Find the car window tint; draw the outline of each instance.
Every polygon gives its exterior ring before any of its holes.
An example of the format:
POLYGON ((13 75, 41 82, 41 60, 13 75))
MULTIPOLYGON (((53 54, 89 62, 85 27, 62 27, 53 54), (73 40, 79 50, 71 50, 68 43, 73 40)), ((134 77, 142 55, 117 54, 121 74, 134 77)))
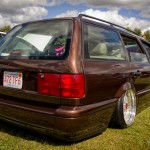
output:
POLYGON ((84 25, 84 46, 85 58, 95 59, 99 59, 116 60, 125 60, 125 54, 122 45, 121 41, 117 33, 113 31, 99 27, 88 25, 84 25))
POLYGON ((3 59, 30 59, 34 60, 35 59, 39 60, 60 59, 64 59, 67 55, 70 48, 72 28, 72 21, 70 20, 62 20, 50 21, 46 20, 48 21, 42 21, 24 24, 18 26, 12 30, 7 35, 0 44, 0 58, 3 59))
POLYGON ((136 40, 136 39, 125 36, 122 36, 122 38, 124 42, 126 48, 129 54, 130 58, 130 60, 133 62, 138 62, 147 63, 148 61, 146 54, 144 53, 136 40))

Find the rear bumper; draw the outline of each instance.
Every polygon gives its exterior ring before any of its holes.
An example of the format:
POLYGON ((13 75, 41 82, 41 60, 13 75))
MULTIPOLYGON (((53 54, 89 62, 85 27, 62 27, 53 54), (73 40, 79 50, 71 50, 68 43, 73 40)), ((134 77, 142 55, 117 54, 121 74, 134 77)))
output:
POLYGON ((18 102, 14 102, 9 100, 0 99, 0 118, 19 125, 24 126, 30 129, 37 130, 38 132, 42 132, 54 137, 67 141, 71 141, 69 142, 80 140, 100 133, 106 129, 110 120, 112 113, 114 109, 115 103, 117 99, 107 100, 107 101, 89 105, 81 106, 61 106, 63 105, 57 106, 47 106, 49 107, 43 106, 36 106, 29 104, 23 104, 18 102))

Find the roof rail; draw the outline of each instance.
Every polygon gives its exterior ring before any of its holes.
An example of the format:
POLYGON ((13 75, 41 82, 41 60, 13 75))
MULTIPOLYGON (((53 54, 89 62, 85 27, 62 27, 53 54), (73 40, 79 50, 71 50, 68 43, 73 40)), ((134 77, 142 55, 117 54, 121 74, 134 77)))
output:
POLYGON ((133 31, 131 31, 127 29, 126 28, 121 26, 107 21, 94 17, 87 15, 83 14, 79 14, 78 16, 79 18, 83 18, 83 17, 92 19, 97 20, 101 22, 103 22, 109 24, 111 26, 117 27, 125 30, 129 32, 131 32, 137 35, 139 35, 133 31))

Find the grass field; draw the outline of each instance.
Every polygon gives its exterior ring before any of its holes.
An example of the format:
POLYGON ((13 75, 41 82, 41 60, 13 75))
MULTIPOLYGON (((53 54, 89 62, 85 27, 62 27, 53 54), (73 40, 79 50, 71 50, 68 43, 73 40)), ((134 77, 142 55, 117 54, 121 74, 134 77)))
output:
POLYGON ((127 129, 122 130, 120 129, 113 129, 109 128, 104 132, 101 134, 97 136, 84 141, 78 143, 70 144, 64 143, 60 141, 52 139, 52 138, 38 134, 22 129, 0 121, 0 150, 150 150, 150 107, 145 110, 139 114, 137 116, 134 125, 127 129))

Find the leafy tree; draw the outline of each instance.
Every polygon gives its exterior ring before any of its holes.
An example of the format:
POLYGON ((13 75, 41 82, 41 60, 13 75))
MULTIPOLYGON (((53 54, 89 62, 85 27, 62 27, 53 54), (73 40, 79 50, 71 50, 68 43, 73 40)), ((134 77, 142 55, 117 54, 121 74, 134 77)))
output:
POLYGON ((142 32, 141 29, 138 28, 132 29, 129 27, 127 27, 127 30, 131 32, 135 33, 140 36, 142 36, 142 32))
POLYGON ((127 27, 128 32, 129 31, 134 31, 129 27, 127 27))
POLYGON ((142 36, 142 32, 141 29, 137 28, 136 28, 133 30, 137 35, 142 36))
POLYGON ((145 32, 144 32, 143 36, 146 40, 150 42, 150 30, 149 30, 145 32))
POLYGON ((8 32, 11 28, 11 26, 9 25, 7 25, 2 28, 0 28, 0 31, 3 32, 8 32))

